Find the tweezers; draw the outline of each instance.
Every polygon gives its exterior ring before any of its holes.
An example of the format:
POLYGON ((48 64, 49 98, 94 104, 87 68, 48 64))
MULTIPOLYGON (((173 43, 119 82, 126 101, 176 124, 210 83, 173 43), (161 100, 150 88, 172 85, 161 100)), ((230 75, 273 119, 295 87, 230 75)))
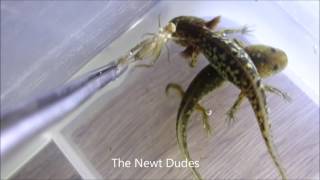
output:
POLYGON ((69 113, 74 110, 82 104, 99 90, 122 75, 127 70, 127 66, 119 65, 115 63, 111 63, 88 73, 75 80, 71 81, 52 91, 27 102, 14 109, 8 111, 1 114, 1 157, 3 157, 14 150, 22 144, 41 133, 54 124, 60 121, 69 113))

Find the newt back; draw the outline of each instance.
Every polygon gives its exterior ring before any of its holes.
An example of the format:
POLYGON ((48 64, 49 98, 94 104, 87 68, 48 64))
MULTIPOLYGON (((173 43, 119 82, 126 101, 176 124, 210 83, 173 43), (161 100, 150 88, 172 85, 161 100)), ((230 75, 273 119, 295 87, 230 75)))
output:
MULTIPOLYGON (((261 79, 256 68, 251 59, 241 46, 233 41, 219 34, 212 33, 208 28, 198 23, 194 23, 194 18, 187 16, 179 16, 170 21, 170 22, 176 25, 176 30, 172 37, 177 38, 176 42, 180 44, 197 47, 209 61, 211 65, 221 77, 229 81, 238 87, 241 91, 248 99, 254 111, 264 140, 269 152, 283 179, 286 179, 283 168, 280 165, 276 157, 270 134, 270 128, 269 119, 267 111, 267 107, 265 91, 262 84, 261 79)), ((186 139, 183 134, 179 133, 179 131, 185 130, 187 122, 178 119, 177 124, 177 133, 178 142, 183 142, 183 139, 186 139)), ((178 144, 182 150, 183 144, 178 144)), ((196 177, 200 178, 200 174, 199 176, 193 172, 196 177)), ((189 155, 185 158, 189 159, 189 155)))

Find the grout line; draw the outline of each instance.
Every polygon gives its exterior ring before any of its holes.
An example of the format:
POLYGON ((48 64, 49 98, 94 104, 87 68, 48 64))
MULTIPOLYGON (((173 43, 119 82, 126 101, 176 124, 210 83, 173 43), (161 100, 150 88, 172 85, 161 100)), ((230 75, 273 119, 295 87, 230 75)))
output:
POLYGON ((40 152, 51 142, 50 138, 46 138, 40 137, 39 139, 35 139, 30 142, 29 145, 29 146, 24 147, 23 150, 15 154, 18 154, 13 157, 13 160, 9 160, 9 162, 5 162, 1 160, 1 179, 8 179, 10 178, 21 169, 40 152), (2 163, 7 163, 6 166, 3 167, 2 163), (11 167, 15 167, 16 168, 11 168, 11 167), (32 152, 30 151, 31 149, 32 151, 32 152))
POLYGON ((100 173, 96 170, 92 164, 79 149, 78 149, 76 144, 75 144, 70 140, 68 140, 66 136, 63 136, 60 132, 54 131, 56 132, 51 132, 50 134, 52 137, 53 141, 65 156, 71 164, 73 167, 79 174, 83 179, 103 179, 103 178, 100 173))

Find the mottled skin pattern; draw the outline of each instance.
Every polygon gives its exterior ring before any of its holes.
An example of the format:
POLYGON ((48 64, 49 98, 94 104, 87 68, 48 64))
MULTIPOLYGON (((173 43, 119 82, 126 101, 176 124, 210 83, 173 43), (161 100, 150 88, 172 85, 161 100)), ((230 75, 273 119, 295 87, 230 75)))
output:
MULTIPOLYGON (((190 117, 192 113, 195 109, 200 110, 203 116, 204 120, 204 127, 210 132, 211 130, 207 121, 208 116, 204 108, 200 109, 197 109, 197 105, 201 107, 198 103, 204 96, 213 91, 222 85, 225 81, 214 68, 210 64, 200 71, 197 75, 192 81, 188 87, 185 94, 179 85, 173 84, 169 84, 167 87, 167 92, 171 88, 177 88, 181 92, 183 97, 179 107, 178 114, 177 118, 182 120, 183 122, 187 122, 190 117)), ((252 59, 261 77, 265 78, 276 74, 285 68, 287 64, 287 56, 282 50, 274 48, 269 46, 261 45, 253 45, 245 48, 245 50, 252 59)), ((184 151, 189 154, 187 147, 185 147, 184 151)), ((187 144, 187 142, 182 142, 183 144, 187 144)), ((181 133, 187 134, 185 131, 181 133)))
MULTIPOLYGON (((265 91, 263 84, 261 82, 261 78, 252 60, 242 47, 236 42, 225 37, 220 34, 214 33, 204 25, 194 20, 200 18, 197 18, 186 16, 182 16, 172 19, 170 22, 176 25, 176 31, 173 35, 177 43, 186 46, 190 46, 198 48, 201 53, 207 58, 210 64, 221 78, 227 80, 237 86, 248 99, 256 115, 262 136, 265 142, 273 161, 277 167, 282 178, 286 179, 284 171, 276 157, 270 133, 270 125, 267 110, 265 91)), ((186 134, 181 132, 186 132, 187 124, 187 119, 182 119, 178 116, 177 125, 177 135, 179 147, 185 154, 187 159, 191 159, 188 153, 183 150, 187 147, 186 140, 187 139, 186 134)), ((193 167, 193 175, 199 179, 201 179, 200 174, 193 167)))

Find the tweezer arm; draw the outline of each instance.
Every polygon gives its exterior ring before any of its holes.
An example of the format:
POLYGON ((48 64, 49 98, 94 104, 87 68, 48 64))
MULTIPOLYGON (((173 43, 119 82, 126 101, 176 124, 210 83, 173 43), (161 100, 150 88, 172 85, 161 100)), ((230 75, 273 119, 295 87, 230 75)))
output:
POLYGON ((42 132, 49 127, 63 119, 64 116, 78 107, 96 92, 103 87, 121 75, 128 67, 123 67, 119 68, 117 64, 112 63, 110 64, 91 72, 75 80, 70 82, 55 90, 28 102, 14 109, 1 115, 1 157, 3 157, 28 140, 42 132))

